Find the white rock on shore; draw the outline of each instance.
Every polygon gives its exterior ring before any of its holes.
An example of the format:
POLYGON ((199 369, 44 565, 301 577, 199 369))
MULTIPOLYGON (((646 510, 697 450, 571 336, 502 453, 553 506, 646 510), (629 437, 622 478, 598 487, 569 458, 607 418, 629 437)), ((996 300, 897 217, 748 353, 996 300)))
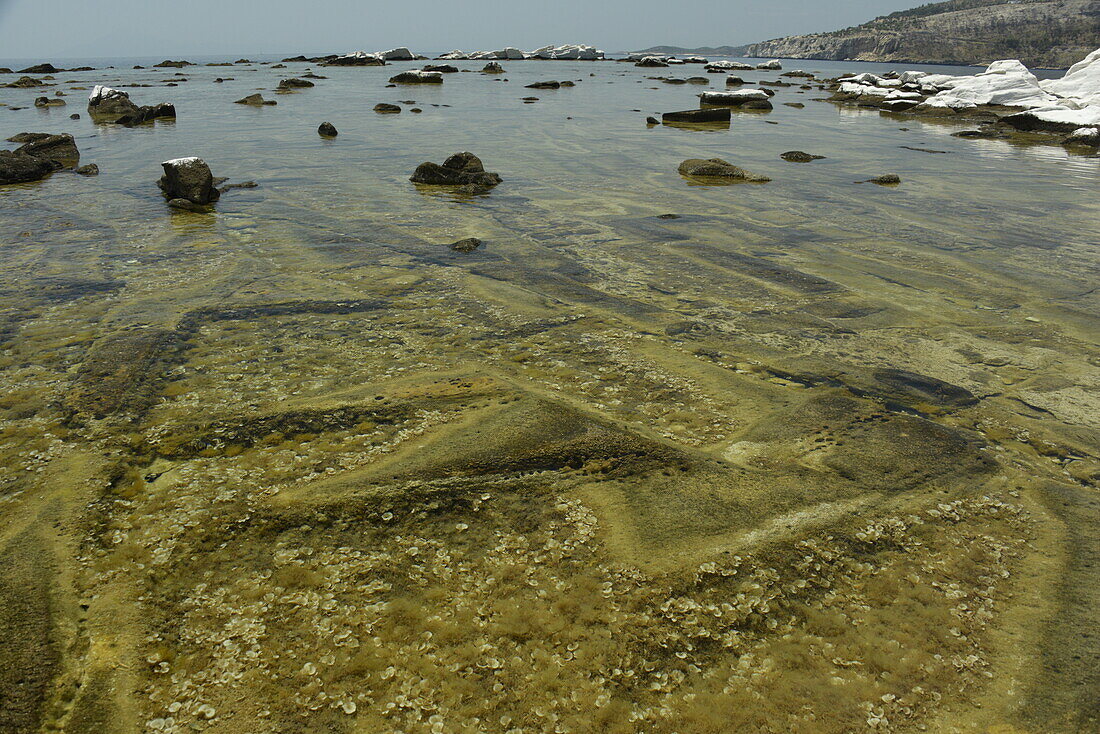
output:
POLYGON ((561 46, 547 46, 528 53, 525 58, 551 60, 601 60, 605 58, 605 53, 593 47, 581 44, 572 44, 561 46))
POLYGON ((1021 112, 1004 118, 1006 122, 1020 129, 1045 129, 1053 131, 1071 131, 1083 129, 1082 136, 1087 137, 1087 129, 1100 127, 1100 48, 1072 67, 1061 79, 1041 81, 1018 60, 1001 60, 990 64, 985 71, 974 75, 956 76, 908 70, 894 78, 866 73, 840 78, 838 92, 851 96, 881 98, 885 101, 918 101, 925 96, 923 105, 929 108, 964 110, 986 105, 1020 108, 1021 112))
POLYGON ((1071 100, 1083 106, 1094 105, 1100 105, 1100 49, 1097 49, 1080 62, 1072 66, 1061 79, 1043 81, 1039 84, 1045 91, 1067 100, 1071 100))
POLYGON ((705 67, 707 71, 718 71, 741 70, 752 70, 754 67, 748 64, 726 60, 720 60, 708 63, 705 67))
POLYGON ((957 77, 952 81, 940 82, 945 89, 926 101, 930 107, 946 107, 954 109, 964 109, 984 105, 998 105, 1018 107, 1032 107, 1048 105, 1056 102, 1057 97, 1042 90, 1036 77, 1018 60, 1001 60, 989 65, 986 71, 973 76, 957 77))

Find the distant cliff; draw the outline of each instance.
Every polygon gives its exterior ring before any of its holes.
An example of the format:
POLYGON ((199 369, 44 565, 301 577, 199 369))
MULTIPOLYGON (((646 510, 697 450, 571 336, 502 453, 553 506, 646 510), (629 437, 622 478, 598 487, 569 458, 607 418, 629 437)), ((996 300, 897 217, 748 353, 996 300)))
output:
POLYGON ((733 56, 985 65, 997 59, 1016 58, 1031 67, 1063 68, 1072 65, 1100 46, 1100 0, 952 0, 925 5, 878 18, 862 25, 834 32, 782 38, 733 49, 733 56))

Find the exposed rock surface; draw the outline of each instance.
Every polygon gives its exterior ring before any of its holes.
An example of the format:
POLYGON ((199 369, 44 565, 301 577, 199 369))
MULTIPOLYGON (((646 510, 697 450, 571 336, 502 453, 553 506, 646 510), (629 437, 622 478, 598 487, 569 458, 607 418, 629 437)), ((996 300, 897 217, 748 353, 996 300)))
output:
POLYGON ((313 82, 299 78, 288 78, 280 81, 277 88, 284 90, 290 89, 311 88, 315 86, 313 82))
POLYGON ((1064 68, 1100 45, 1100 0, 953 0, 923 6, 881 17, 860 26, 834 32, 782 38, 737 48, 734 55, 744 56, 954 64, 987 64, 999 58, 1014 57, 1031 66, 1064 68))
POLYGON ((480 239, 471 237, 463 239, 449 245, 451 250, 463 253, 469 253, 474 251, 479 248, 482 243, 480 239))
POLYGON ((768 183, 771 179, 765 176, 751 173, 722 159, 715 158, 713 159, 689 159, 681 163, 678 170, 681 175, 695 178, 708 179, 721 179, 727 181, 742 181, 752 183, 768 183))
POLYGON ((702 104, 741 107, 749 109, 772 109, 772 105, 769 99, 769 94, 763 90, 738 90, 740 91, 704 92, 699 95, 702 104))
POLYGON ((375 105, 373 109, 376 113, 385 114, 394 114, 399 113, 402 111, 400 106, 387 103, 380 103, 375 105))
POLYGON ((23 76, 13 82, 7 84, 4 86, 11 88, 32 88, 46 86, 51 86, 43 80, 28 76, 23 76))
POLYGON ((731 118, 731 110, 727 107, 698 109, 664 113, 661 120, 666 123, 729 123, 731 118))
POLYGON ((209 205, 219 199, 221 193, 217 190, 210 168, 202 159, 195 157, 188 157, 163 162, 164 174, 157 183, 169 201, 182 199, 199 206, 209 205))
POLYGON ((72 136, 67 134, 55 135, 44 133, 21 133, 8 140, 23 144, 14 151, 0 151, 0 185, 33 181, 42 179, 57 169, 75 164, 79 159, 79 151, 72 136))
POLYGON ((328 122, 322 122, 318 129, 318 134, 324 137, 334 138, 338 136, 338 131, 332 123, 328 122))
POLYGON ((96 119, 111 121, 130 127, 160 118, 177 117, 174 105, 165 103, 149 106, 139 106, 131 101, 127 92, 96 84, 89 98, 88 110, 96 119))
POLYGON ((50 161, 23 153, 4 150, 0 152, 0 185, 35 181, 45 177, 55 170, 55 166, 50 161))
POLYGON ((243 98, 235 101, 236 104, 255 106, 273 106, 279 104, 274 100, 267 100, 263 98, 262 94, 258 93, 254 93, 243 98))
POLYGON ((826 158, 825 156, 815 155, 800 151, 790 151, 783 153, 780 157, 784 160, 789 162, 806 163, 826 158))
POLYGON ((59 166, 71 164, 80 159, 80 154, 73 137, 68 134, 39 136, 21 146, 16 152, 53 162, 59 166))
POLYGON ((307 59, 304 57, 297 57, 293 59, 286 59, 289 61, 311 61, 317 63, 322 63, 328 66, 382 66, 386 65, 385 60, 375 54, 370 54, 363 51, 318 59, 307 59))
POLYGON ((443 74, 439 72, 416 70, 399 73, 389 80, 391 84, 443 84, 443 74))
POLYGON ((459 186, 468 185, 488 188, 501 183, 502 179, 498 174, 485 171, 482 161, 474 154, 462 151, 451 156, 441 165, 430 162, 420 164, 410 179, 414 183, 437 185, 459 186))
POLYGON ((892 112, 912 111, 920 114, 951 115, 973 111, 986 111, 997 116, 1007 126, 1016 130, 1065 133, 1084 127, 1100 126, 1100 48, 1073 66, 1062 79, 1041 82, 1019 60, 1001 60, 993 63, 984 71, 976 74, 957 76, 917 71, 879 75, 864 73, 840 78, 832 83, 834 101, 853 101, 864 106, 873 106, 892 112), (1005 107, 1022 109, 1017 113, 1004 116, 1005 107))

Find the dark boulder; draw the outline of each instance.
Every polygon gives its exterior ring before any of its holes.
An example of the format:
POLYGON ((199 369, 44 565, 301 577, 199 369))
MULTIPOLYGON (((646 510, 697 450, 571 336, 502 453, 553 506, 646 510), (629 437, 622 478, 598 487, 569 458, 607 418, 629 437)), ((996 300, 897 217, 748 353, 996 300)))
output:
POLYGON ((48 138, 52 135, 48 133, 41 133, 23 132, 7 138, 7 142, 21 143, 19 144, 34 142, 48 138))
POLYGON ((650 68, 659 68, 668 67, 668 64, 659 58, 655 57, 648 57, 641 59, 635 63, 635 67, 650 68))
POLYGON ((24 76, 4 86, 11 88, 32 88, 46 86, 51 86, 43 80, 28 76, 24 76))
POLYGON ((400 106, 387 103, 380 103, 375 105, 373 109, 376 113, 383 114, 394 114, 399 113, 402 111, 400 106))
POLYGON ((220 193, 215 186, 214 179, 209 167, 201 158, 191 157, 171 160, 163 163, 164 174, 157 184, 169 200, 183 199, 197 205, 203 206, 218 200, 220 193))
POLYGON ((17 72, 21 74, 36 74, 40 75, 45 74, 55 74, 64 71, 63 69, 59 69, 48 63, 44 63, 28 67, 17 72))
POLYGON ((646 119, 647 125, 652 126, 659 125, 660 121, 654 117, 650 116, 646 119))
POLYGON ((75 173, 84 176, 95 176, 100 173, 99 168, 96 164, 87 164, 89 165, 82 166, 75 169, 75 173))
POLYGON ((724 160, 715 158, 716 159, 690 159, 681 163, 678 170, 681 175, 694 178, 721 180, 725 182, 740 181, 754 183, 764 183, 770 181, 768 177, 751 173, 724 160))
POLYGON ((36 98, 35 103, 35 107, 41 108, 59 106, 65 106, 66 104, 65 100, 57 98, 43 97, 36 98))
POLYGON ((802 151, 789 151, 779 155, 782 159, 789 162, 806 163, 826 158, 823 156, 810 154, 802 151))
POLYGON ((495 62, 489 62, 482 70, 482 72, 488 74, 498 74, 505 73, 505 71, 499 63, 495 62))
POLYGON ((80 154, 73 137, 68 134, 41 136, 26 143, 16 150, 16 153, 21 153, 52 162, 58 166, 70 165, 79 160, 80 154))
POLYGON ((278 85, 278 89, 285 90, 289 89, 310 88, 315 86, 313 82, 304 79, 296 78, 282 79, 278 85))
POLYGON ((332 123, 328 122, 323 122, 318 129, 318 134, 323 137, 333 138, 338 136, 338 131, 332 123))
POLYGON ((526 86, 525 88, 538 89, 559 89, 561 86, 560 82, 556 81, 545 81, 543 82, 537 82, 526 86))
POLYGON ((254 93, 243 98, 235 101, 235 104, 239 104, 253 106, 271 106, 279 104, 274 100, 267 100, 263 98, 262 94, 258 93, 254 93))
POLYGON ((901 180, 899 176, 895 174, 886 174, 868 180, 868 182, 883 186, 892 186, 900 184, 901 180))
POLYGON ((154 121, 159 118, 176 118, 176 111, 173 104, 167 103, 162 103, 157 105, 140 107, 134 112, 118 118, 115 123, 128 127, 132 127, 154 121))
POLYGON ((728 123, 731 119, 731 111, 728 107, 697 109, 666 113, 662 114, 662 121, 666 123, 716 123, 723 122, 728 123))
POLYGON ((450 73, 458 73, 459 69, 453 65, 445 64, 435 64, 433 65, 426 65, 421 69, 427 72, 450 73))
POLYGON ((902 99, 896 99, 894 100, 884 101, 880 104, 880 108, 890 112, 904 112, 916 107, 921 103, 920 100, 902 99))
POLYGON ((400 73, 389 79, 390 84, 443 84, 443 75, 439 72, 423 71, 415 70, 400 73))
POLYGON ((430 162, 420 164, 410 179, 414 183, 433 185, 459 186, 470 185, 487 188, 498 185, 502 180, 498 174, 485 171, 482 161, 474 153, 462 152, 451 156, 441 165, 430 162))
POLYGON ((157 68, 181 68, 194 65, 193 63, 183 60, 178 61, 166 60, 154 65, 157 68))
POLYGON ((48 160, 29 155, 25 153, 0 150, 0 185, 35 181, 44 178, 56 169, 55 164, 48 160))
POLYGON ((1070 133, 1081 127, 1079 124, 1058 122, 1041 119, 1030 111, 1025 111, 1002 117, 1000 121, 1019 131, 1029 132, 1036 131, 1070 133))

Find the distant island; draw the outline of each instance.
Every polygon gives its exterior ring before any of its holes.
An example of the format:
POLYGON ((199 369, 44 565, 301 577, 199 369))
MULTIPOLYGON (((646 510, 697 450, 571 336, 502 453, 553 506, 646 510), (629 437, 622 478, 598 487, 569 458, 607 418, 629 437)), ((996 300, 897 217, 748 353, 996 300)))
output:
POLYGON ((880 17, 861 25, 831 32, 788 37, 741 46, 725 46, 690 49, 659 45, 644 51, 659 54, 680 54, 687 53, 749 57, 768 57, 837 60, 984 65, 998 59, 1016 58, 1031 67, 1066 68, 1100 46, 1100 0, 950 0, 930 4, 880 17))

